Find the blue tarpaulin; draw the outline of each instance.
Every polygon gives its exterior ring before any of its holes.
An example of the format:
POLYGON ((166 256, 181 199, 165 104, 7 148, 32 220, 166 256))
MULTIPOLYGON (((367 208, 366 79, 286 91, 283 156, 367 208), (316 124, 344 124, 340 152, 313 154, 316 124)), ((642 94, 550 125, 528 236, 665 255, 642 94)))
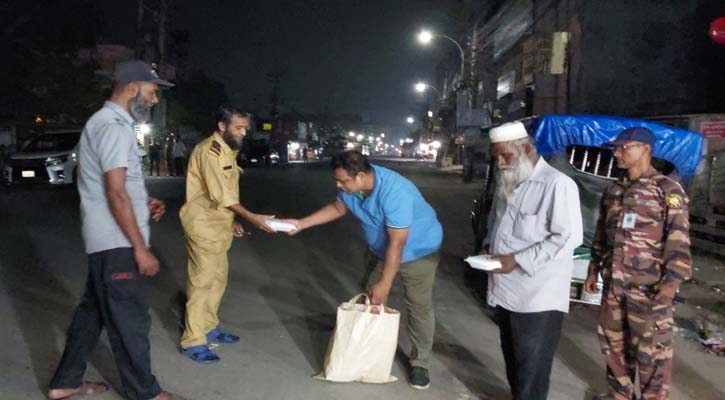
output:
POLYGON ((676 168, 680 175, 693 175, 702 156, 703 146, 703 138, 699 133, 642 120, 607 116, 585 115, 545 115, 535 119, 532 126, 538 151, 542 156, 550 156, 557 155, 565 151, 568 145, 578 145, 598 147, 616 138, 623 129, 634 127, 645 127, 651 130, 657 138, 653 151, 653 156, 671 162, 676 168))

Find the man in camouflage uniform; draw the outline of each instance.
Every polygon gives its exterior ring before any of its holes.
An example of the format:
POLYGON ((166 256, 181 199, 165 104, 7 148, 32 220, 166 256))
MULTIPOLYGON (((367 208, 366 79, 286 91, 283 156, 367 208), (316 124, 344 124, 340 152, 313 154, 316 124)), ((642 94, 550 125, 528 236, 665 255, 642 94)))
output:
POLYGON ((609 143, 620 168, 626 169, 626 175, 611 185, 604 194, 585 289, 591 293, 596 291, 597 276, 601 273, 604 284, 598 330, 602 350, 606 357, 609 394, 595 397, 595 399, 635 399, 635 372, 639 372, 641 400, 667 399, 669 395, 673 352, 672 347, 673 301, 680 283, 691 277, 691 264, 688 213, 688 198, 678 182, 657 172, 651 165, 652 148, 657 139, 649 129, 638 127, 623 130, 616 140, 609 143))

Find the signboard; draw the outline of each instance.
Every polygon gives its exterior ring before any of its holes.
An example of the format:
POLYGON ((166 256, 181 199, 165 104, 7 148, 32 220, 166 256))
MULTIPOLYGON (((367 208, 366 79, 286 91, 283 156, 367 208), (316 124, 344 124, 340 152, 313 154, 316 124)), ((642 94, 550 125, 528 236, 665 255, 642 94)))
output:
POLYGON ((725 121, 708 121, 700 123, 700 131, 703 136, 707 138, 716 137, 725 137, 725 121))
POLYGON ((716 43, 723 45, 725 45, 725 17, 720 17, 713 21, 710 26, 709 33, 711 39, 716 43))

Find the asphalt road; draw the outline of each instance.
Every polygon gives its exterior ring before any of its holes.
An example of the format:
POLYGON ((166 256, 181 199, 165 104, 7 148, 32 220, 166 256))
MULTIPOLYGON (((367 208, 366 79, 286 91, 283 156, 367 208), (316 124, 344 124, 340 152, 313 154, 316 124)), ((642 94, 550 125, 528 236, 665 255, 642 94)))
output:
MULTIPOLYGON (((219 314, 225 328, 243 337, 240 343, 218 348, 222 363, 206 366, 191 362, 178 353, 186 274, 186 249, 177 211, 183 202, 184 182, 181 178, 148 178, 147 183, 151 194, 167 202, 167 216, 152 228, 152 247, 163 264, 153 293, 151 334, 153 367, 162 387, 198 399, 478 399, 509 399, 497 328, 475 294, 460 259, 473 249, 468 216, 472 199, 476 197, 477 185, 460 183, 460 176, 438 171, 428 163, 392 163, 392 167, 412 179, 435 208, 444 227, 445 237, 434 295, 437 317, 431 388, 422 392, 407 386, 404 355, 410 347, 405 328, 401 325, 400 350, 393 371, 400 381, 383 385, 329 383, 310 378, 321 369, 326 345, 334 325, 336 306, 361 291, 365 247, 360 227, 352 216, 295 236, 270 235, 248 227, 253 235, 236 240, 230 252, 230 282, 219 314)), ((87 269, 80 232, 77 194, 72 189, 36 188, 0 189, 0 344, 0 400, 42 399, 63 348, 65 331, 84 286, 87 269)), ((255 211, 285 217, 300 217, 334 199, 336 191, 331 173, 324 164, 295 165, 282 169, 250 169, 242 176, 242 204, 255 211)), ((604 389, 604 368, 595 333, 595 308, 576 307, 566 319, 552 375, 550 399, 583 400, 604 389)), ((725 399, 725 359, 703 354, 696 344, 677 338, 674 399, 725 399)), ((105 380, 118 387, 119 381, 105 335, 89 365, 86 379, 105 380)), ((402 290, 394 286, 389 305, 402 310, 402 290)), ((97 399, 120 399, 118 393, 110 392, 97 399)))

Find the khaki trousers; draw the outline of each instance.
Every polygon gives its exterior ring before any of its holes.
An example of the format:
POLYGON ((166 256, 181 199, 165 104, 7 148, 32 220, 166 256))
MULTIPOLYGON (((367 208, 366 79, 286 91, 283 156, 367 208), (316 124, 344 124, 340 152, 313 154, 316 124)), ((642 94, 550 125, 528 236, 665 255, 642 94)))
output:
MULTIPOLYGON (((432 351, 435 326, 435 318, 432 297, 436 271, 439 263, 439 254, 437 251, 429 255, 407 263, 402 263, 398 273, 404 289, 404 296, 408 317, 407 327, 413 347, 410 356, 410 364, 415 367, 422 367, 428 369, 429 362, 432 351)), ((384 264, 382 260, 375 258, 377 261, 367 280, 366 289, 378 282, 382 275, 384 264)))
POLYGON ((228 262, 227 251, 219 253, 214 253, 204 250, 189 240, 187 246, 189 257, 188 266, 187 299, 185 322, 185 331, 181 339, 181 348, 207 344, 206 334, 219 325, 218 311, 227 284, 228 274, 228 262))

